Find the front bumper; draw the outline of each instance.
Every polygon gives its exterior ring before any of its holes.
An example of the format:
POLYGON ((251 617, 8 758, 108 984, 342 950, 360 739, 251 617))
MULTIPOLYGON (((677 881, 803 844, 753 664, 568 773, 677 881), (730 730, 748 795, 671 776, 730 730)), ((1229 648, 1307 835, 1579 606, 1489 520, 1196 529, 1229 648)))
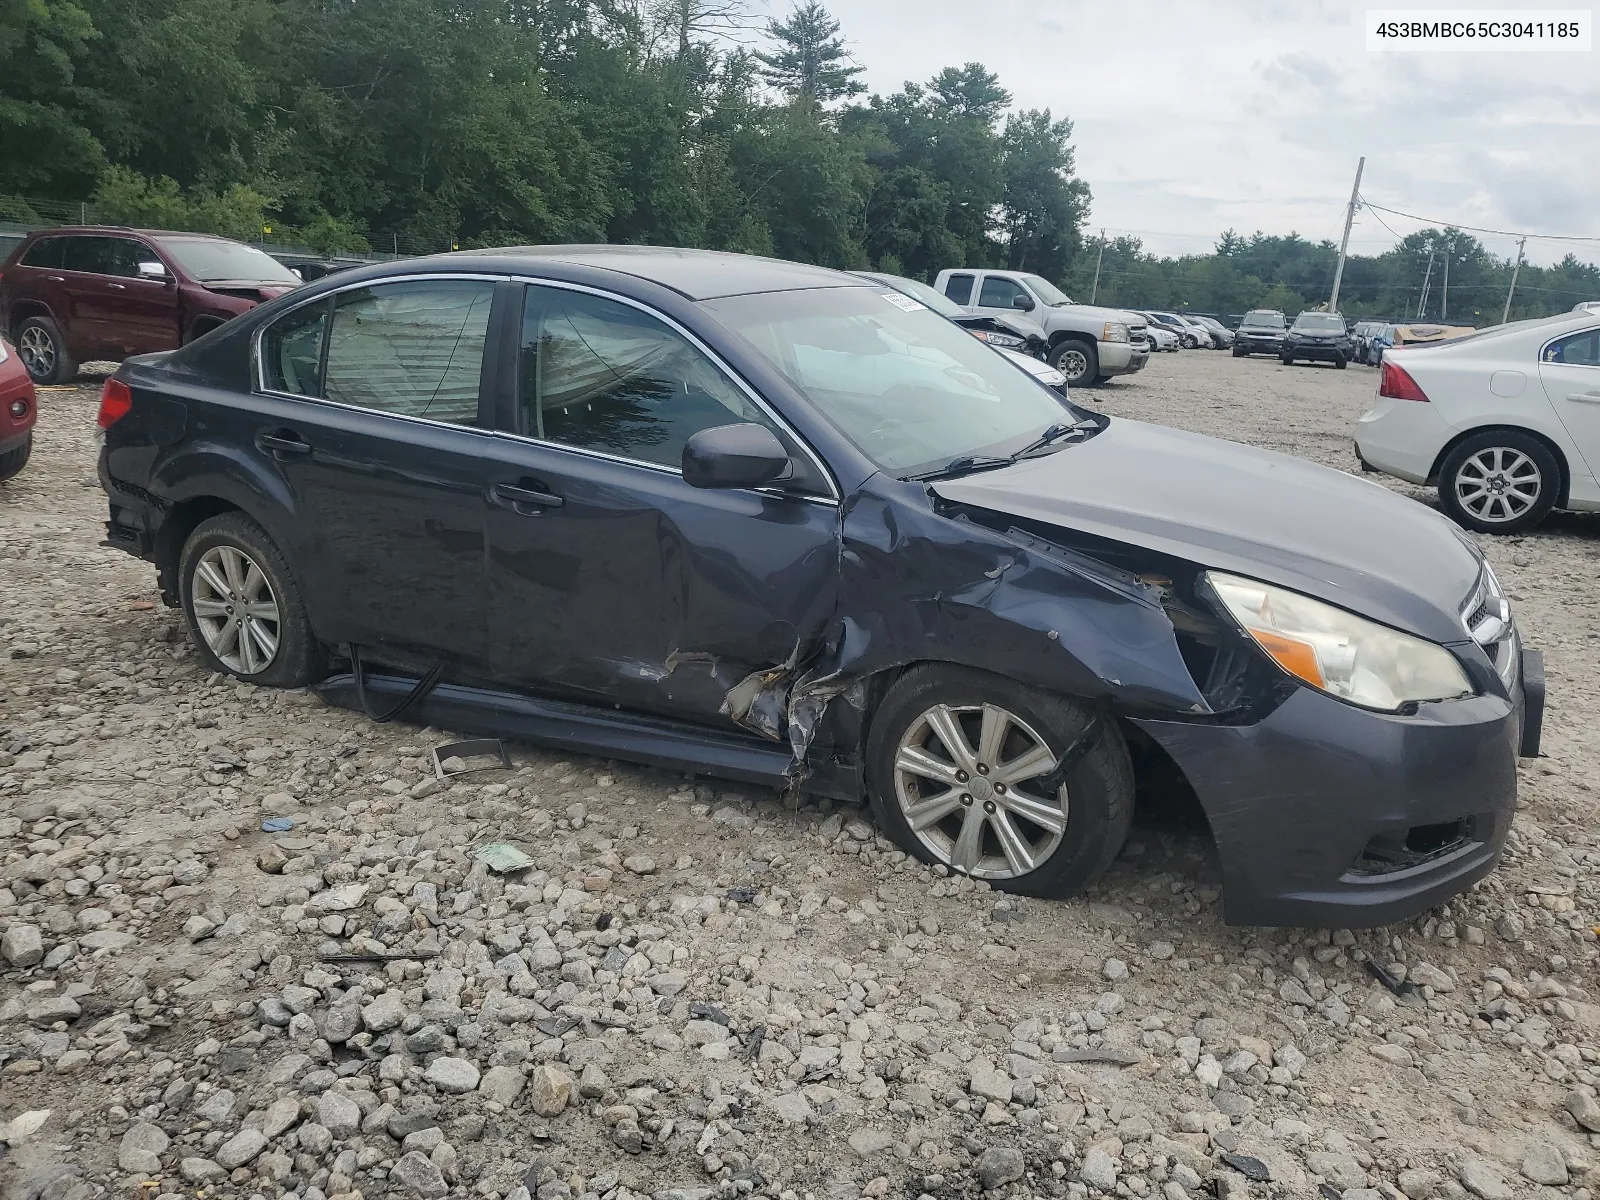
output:
POLYGON ((1285 343, 1281 352, 1303 360, 1336 362, 1341 360, 1348 361, 1354 357, 1354 348, 1350 344, 1330 343, 1285 343))
POLYGON ((1134 373, 1143 369, 1149 357, 1148 349, 1123 342, 1099 342, 1096 347, 1100 375, 1114 376, 1134 373))
POLYGON ((1248 354, 1280 354, 1283 347, 1283 339, 1279 337, 1236 336, 1234 348, 1248 354))
POLYGON ((1536 753, 1543 706, 1543 668, 1536 652, 1526 652, 1511 700, 1492 695, 1423 705, 1414 717, 1362 710, 1310 689, 1300 689, 1257 725, 1235 726, 1143 719, 1133 721, 1169 754, 1197 794, 1210 822, 1222 867, 1225 917, 1228 924, 1363 928, 1405 920, 1458 894, 1491 871, 1498 862, 1515 806, 1517 753, 1536 753))
POLYGON ((31 439, 31 428, 25 428, 18 431, 7 429, 0 429, 0 455, 7 454, 25 445, 31 439))

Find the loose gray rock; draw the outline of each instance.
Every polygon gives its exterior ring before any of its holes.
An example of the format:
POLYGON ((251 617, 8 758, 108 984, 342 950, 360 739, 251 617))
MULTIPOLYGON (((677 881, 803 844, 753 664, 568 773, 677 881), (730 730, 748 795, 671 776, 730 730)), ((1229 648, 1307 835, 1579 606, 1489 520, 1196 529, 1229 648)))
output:
POLYGON ((495 1066, 484 1073, 478 1088, 479 1094, 506 1106, 510 1106, 526 1087, 526 1078, 520 1069, 510 1066, 495 1066))
POLYGON ((361 1109, 352 1099, 340 1092, 329 1090, 318 1099, 316 1110, 316 1121, 326 1128, 335 1140, 342 1140, 352 1136, 359 1131, 361 1120, 361 1109))
POLYGON ((976 1169, 977 1180, 985 1190, 991 1190, 1021 1179, 1025 1170, 1025 1162, 1021 1151, 1009 1146, 992 1146, 983 1152, 976 1169))
POLYGON ((1400 1171, 1396 1179, 1397 1187, 1411 1200, 1430 1200, 1437 1190, 1441 1181, 1439 1176, 1436 1172, 1423 1168, 1414 1168, 1400 1171))
POLYGON ((1548 1143, 1538 1143, 1529 1147, 1520 1166, 1520 1173, 1526 1178, 1537 1184, 1555 1187, 1565 1186, 1569 1181, 1569 1170, 1565 1160, 1559 1150, 1548 1143))
POLYGON ((266 1148, 267 1140, 264 1134, 258 1130, 246 1129, 236 1134, 222 1145, 215 1154, 216 1163, 228 1171, 247 1164, 257 1157, 266 1148))
POLYGON ((284 1097, 273 1102, 266 1111, 262 1127, 263 1132, 269 1140, 274 1140, 296 1124, 300 1118, 300 1103, 293 1097, 284 1097))
POLYGON ((481 1076, 477 1067, 468 1060, 446 1056, 435 1059, 429 1066, 424 1074, 425 1081, 448 1093, 462 1094, 474 1091, 478 1086, 481 1076))
POLYGON ((768 1103, 773 1112, 785 1123, 798 1125, 805 1124, 812 1116, 811 1106, 803 1093, 797 1091, 769 1097, 768 1103))
POLYGON ((353 1004, 338 1004, 319 1013, 317 1019, 318 1034, 325 1040, 333 1044, 344 1044, 360 1030, 362 1020, 360 1010, 353 1004))
POLYGON ((139 1121, 131 1126, 120 1141, 118 1152, 118 1165, 121 1170, 132 1173, 153 1174, 160 1170, 160 1156, 169 1147, 170 1139, 159 1127, 139 1121))
POLYGON ((1116 1160, 1103 1147, 1095 1146, 1088 1151, 1080 1168, 1079 1175, 1083 1182, 1099 1191, 1110 1194, 1115 1192, 1118 1175, 1116 1160))
POLYGON ((863 1129, 856 1131, 849 1136, 848 1143, 853 1151, 862 1159, 868 1159, 884 1153, 894 1144, 894 1136, 888 1131, 877 1129, 863 1129))
POLYGON ((1495 1168, 1481 1159, 1469 1158, 1462 1163, 1458 1176, 1462 1185, 1482 1200, 1513 1200, 1514 1192, 1495 1168))
POLYGON ((409 1194, 415 1194, 433 1200, 446 1195, 450 1189, 439 1167, 427 1157, 417 1151, 411 1151, 402 1156, 389 1173, 389 1180, 409 1194))
POLYGON ((13 923, 0 938, 0 953, 13 967, 24 968, 38 964, 43 959, 43 946, 41 932, 37 926, 23 923, 13 923))
POLYGON ((361 1010, 361 1018, 365 1028, 375 1033, 383 1033, 398 1026, 406 1017, 407 1010, 403 1000, 399 995, 391 991, 378 997, 361 1010))
POLYGON ((1593 1096, 1579 1089, 1574 1089, 1568 1093, 1565 1102, 1566 1110, 1582 1128, 1591 1132, 1600 1132, 1600 1105, 1593 1096))

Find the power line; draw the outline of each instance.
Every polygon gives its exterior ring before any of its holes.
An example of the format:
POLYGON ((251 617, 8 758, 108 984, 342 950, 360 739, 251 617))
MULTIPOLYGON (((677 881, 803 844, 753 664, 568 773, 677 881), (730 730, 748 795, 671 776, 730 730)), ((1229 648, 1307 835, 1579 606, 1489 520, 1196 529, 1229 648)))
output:
POLYGON ((1600 242, 1600 236, 1558 235, 1540 234, 1521 231, 1512 231, 1462 224, 1442 219, 1426 217, 1375 204, 1362 197, 1363 204, 1368 208, 1437 226, 1443 226, 1478 233, 1484 233, 1501 236, 1542 240, 1588 242, 1600 242))

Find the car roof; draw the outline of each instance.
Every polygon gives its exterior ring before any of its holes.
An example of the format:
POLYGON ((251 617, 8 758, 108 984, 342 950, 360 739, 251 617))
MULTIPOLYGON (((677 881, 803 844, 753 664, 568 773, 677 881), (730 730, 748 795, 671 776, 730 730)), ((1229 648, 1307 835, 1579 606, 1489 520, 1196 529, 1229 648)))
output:
POLYGON ((439 257, 453 259, 468 257, 553 261, 608 270, 661 284, 695 301, 737 295, 829 287, 861 287, 867 285, 857 276, 823 267, 749 255, 704 250, 634 245, 558 245, 509 247, 468 251, 439 257))
POLYGON ((237 244, 235 240, 215 235, 180 231, 108 226, 57 226, 32 231, 28 236, 35 240, 47 237, 68 236, 101 236, 136 235, 156 239, 210 241, 237 244))

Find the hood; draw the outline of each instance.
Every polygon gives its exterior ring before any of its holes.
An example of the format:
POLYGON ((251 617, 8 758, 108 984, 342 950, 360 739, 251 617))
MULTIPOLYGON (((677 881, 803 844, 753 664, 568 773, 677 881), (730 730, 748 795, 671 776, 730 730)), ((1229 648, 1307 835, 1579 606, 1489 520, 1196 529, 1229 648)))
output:
POLYGON ((1291 457, 1168 428, 1115 417, 1101 433, 1052 453, 998 469, 929 485, 944 500, 1077 531, 1287 587, 1436 642, 1466 642, 1460 610, 1479 578, 1480 559, 1450 522, 1435 511, 1373 483, 1291 457))
POLYGON ((213 280, 201 282, 200 286, 211 292, 252 300, 263 303, 294 290, 297 285, 274 281, 269 282, 245 280, 213 280))
POLYGON ((1080 304, 1073 304, 1056 307, 1046 307, 1044 313, 1074 314, 1091 320, 1113 321, 1132 326, 1143 326, 1148 323, 1144 317, 1130 311, 1080 304))

